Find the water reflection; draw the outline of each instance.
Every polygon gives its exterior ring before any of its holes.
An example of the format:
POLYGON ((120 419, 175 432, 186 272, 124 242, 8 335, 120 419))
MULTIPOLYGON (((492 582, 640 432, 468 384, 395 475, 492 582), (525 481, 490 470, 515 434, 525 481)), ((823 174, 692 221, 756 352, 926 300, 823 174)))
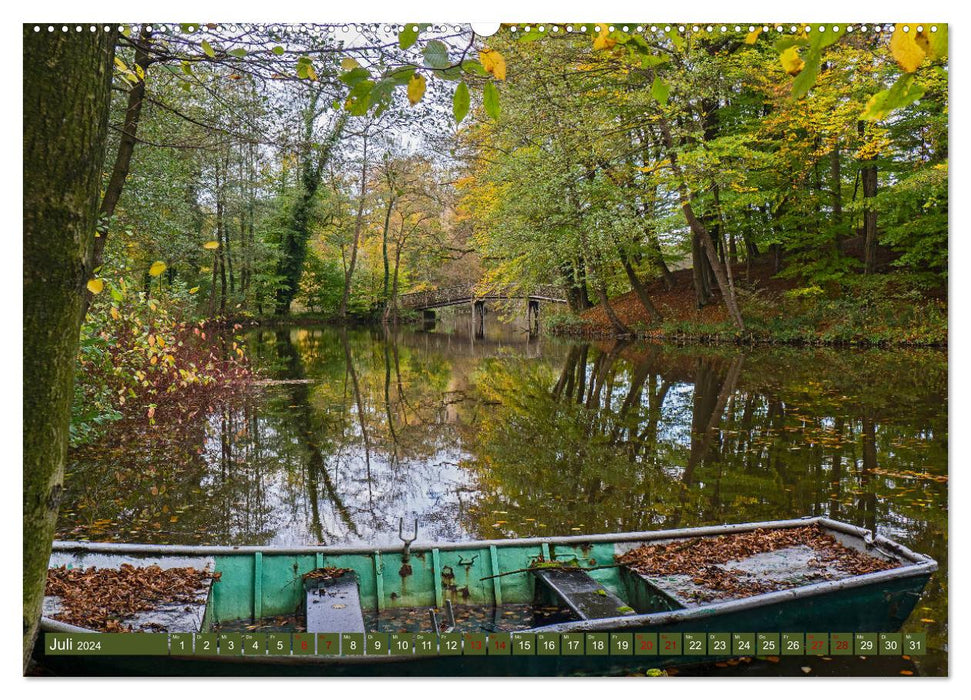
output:
MULTIPOLYGON (((883 532, 937 558, 942 565, 907 628, 930 632, 932 650, 946 645, 947 419, 947 359, 945 353, 680 347, 617 343, 575 344, 532 336, 487 316, 484 337, 477 338, 466 320, 428 332, 302 328, 255 330, 246 339, 248 350, 267 381, 206 415, 186 416, 148 432, 121 425, 100 444, 73 455, 60 537, 219 544, 396 543, 398 517, 419 517, 422 540, 640 530, 824 514, 883 532)), ((938 654, 924 663, 931 672, 944 672, 947 658, 938 654)))

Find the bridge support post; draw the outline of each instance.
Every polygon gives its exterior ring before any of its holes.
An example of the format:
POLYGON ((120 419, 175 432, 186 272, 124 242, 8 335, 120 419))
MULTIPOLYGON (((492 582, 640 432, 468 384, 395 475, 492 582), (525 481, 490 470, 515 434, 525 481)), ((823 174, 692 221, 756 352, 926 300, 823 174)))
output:
POLYGON ((474 337, 478 339, 484 337, 484 327, 485 305, 485 301, 474 301, 472 308, 472 325, 474 337))
POLYGON ((422 313, 423 327, 424 330, 433 330, 436 322, 436 313, 434 309, 424 309, 422 313))
POLYGON ((535 334, 539 332, 539 301, 534 299, 528 299, 528 306, 527 317, 529 333, 531 334, 535 334))

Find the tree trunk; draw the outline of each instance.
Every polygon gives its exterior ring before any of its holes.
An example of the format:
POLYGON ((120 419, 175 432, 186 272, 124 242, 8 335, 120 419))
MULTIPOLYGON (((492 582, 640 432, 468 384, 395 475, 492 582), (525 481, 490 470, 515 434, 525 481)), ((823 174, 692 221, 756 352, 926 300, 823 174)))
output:
POLYGON ((39 622, 64 473, 80 327, 85 304, 86 263, 92 255, 106 145, 116 31, 35 33, 32 26, 23 26, 24 201, 23 236, 23 425, 23 664, 26 671, 39 622))
POLYGON ((714 273, 730 316, 733 322, 739 331, 744 331, 744 323, 738 308, 736 297, 723 269, 718 260, 718 254, 712 241, 709 232, 695 215, 691 203, 686 181, 677 159, 677 155, 674 149, 669 127, 666 119, 662 117, 659 123, 660 129, 676 179, 680 203, 687 222, 693 233, 693 237, 698 240, 707 254, 708 260, 714 273))
POLYGON ((833 222, 836 227, 836 240, 838 245, 839 239, 839 230, 842 224, 842 206, 840 148, 838 140, 830 154, 830 166, 831 190, 833 217, 833 222))
POLYGON ((363 213, 367 192, 367 156, 368 136, 366 130, 363 134, 363 141, 361 175, 361 181, 358 206, 355 221, 354 236, 351 248, 350 260, 345 272, 345 280, 339 314, 342 319, 346 317, 354 270, 356 265, 357 251, 363 226, 363 213))
MULTIPOLYGON (((115 159, 110 177, 100 204, 99 217, 99 233, 89 251, 85 263, 88 277, 103 263, 103 256, 107 238, 109 225, 121 196, 130 168, 136 142, 136 135, 145 95, 145 80, 137 74, 140 69, 143 77, 152 63, 150 55, 146 50, 151 41, 151 34, 146 30, 147 25, 142 25, 138 39, 134 42, 135 50, 134 72, 136 81, 129 90, 124 122, 115 159)), ((91 294, 85 289, 84 296, 84 316, 91 301, 91 294)))
POLYGON ((618 254, 626 275, 642 306, 644 308, 652 322, 658 322, 664 319, 661 313, 652 302, 646 288, 637 275, 626 252, 618 246, 618 254))
POLYGON ((699 309, 708 304, 713 296, 710 282, 711 272, 709 263, 699 237, 692 230, 692 273, 697 305, 699 309))
POLYGON ((388 236, 390 224, 390 220, 395 201, 394 197, 389 195, 389 200, 386 210, 384 224, 382 234, 383 283, 383 301, 387 307, 389 296, 390 270, 388 251, 388 236))
MULTIPOLYGON (((865 239, 864 248, 864 265, 866 274, 873 274, 876 270, 877 236, 877 212, 873 207, 872 200, 877 196, 878 182, 878 174, 875 162, 873 159, 864 162, 860 172, 863 192, 863 226, 865 239)), ((861 137, 865 135, 866 126, 864 122, 859 122, 859 132, 861 137)))
POLYGON ((216 252, 219 263, 220 289, 220 301, 219 305, 220 315, 224 316, 226 311, 227 295, 227 276, 226 265, 228 241, 225 228, 224 201, 223 179, 220 165, 217 161, 215 177, 216 199, 216 232, 219 245, 216 252))

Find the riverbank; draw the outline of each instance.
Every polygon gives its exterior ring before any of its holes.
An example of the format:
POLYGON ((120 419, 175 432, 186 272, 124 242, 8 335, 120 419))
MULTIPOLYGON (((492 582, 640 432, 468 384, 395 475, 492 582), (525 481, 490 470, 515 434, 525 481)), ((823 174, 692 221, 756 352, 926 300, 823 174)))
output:
POLYGON ((609 300, 610 308, 627 329, 627 334, 616 330, 602 304, 578 314, 555 315, 546 319, 545 328, 550 334, 589 339, 623 337, 681 343, 781 344, 788 345, 875 347, 947 347, 947 289, 921 289, 912 279, 903 279, 898 275, 853 276, 829 289, 800 287, 798 281, 775 278, 772 263, 763 262, 748 268, 743 264, 733 268, 740 308, 746 328, 740 333, 731 322, 717 289, 711 303, 698 309, 690 269, 673 272, 674 284, 669 290, 661 279, 648 286, 648 294, 664 318, 653 323, 633 291, 609 300))

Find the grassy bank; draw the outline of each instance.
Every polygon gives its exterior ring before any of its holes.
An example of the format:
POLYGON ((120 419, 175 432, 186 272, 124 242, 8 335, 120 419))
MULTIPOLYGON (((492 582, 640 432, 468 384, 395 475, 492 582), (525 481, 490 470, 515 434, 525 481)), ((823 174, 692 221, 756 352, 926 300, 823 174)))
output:
MULTIPOLYGON (((884 275, 849 277, 827 289, 816 287, 800 287, 795 281, 775 279, 766 269, 748 270, 741 268, 736 273, 738 293, 745 329, 742 333, 732 324, 719 295, 701 309, 697 307, 690 269, 676 272, 674 285, 670 290, 658 281, 648 289, 652 300, 663 315, 663 320, 652 322, 633 292, 610 299, 610 306, 633 337, 678 342, 721 342, 741 344, 777 344, 875 347, 912 346, 940 347, 947 345, 948 314, 946 290, 923 287, 918 280, 884 275)), ((561 314, 545 318, 545 328, 553 334, 590 338, 625 336, 614 327, 602 306, 596 306, 580 314, 561 314)))

